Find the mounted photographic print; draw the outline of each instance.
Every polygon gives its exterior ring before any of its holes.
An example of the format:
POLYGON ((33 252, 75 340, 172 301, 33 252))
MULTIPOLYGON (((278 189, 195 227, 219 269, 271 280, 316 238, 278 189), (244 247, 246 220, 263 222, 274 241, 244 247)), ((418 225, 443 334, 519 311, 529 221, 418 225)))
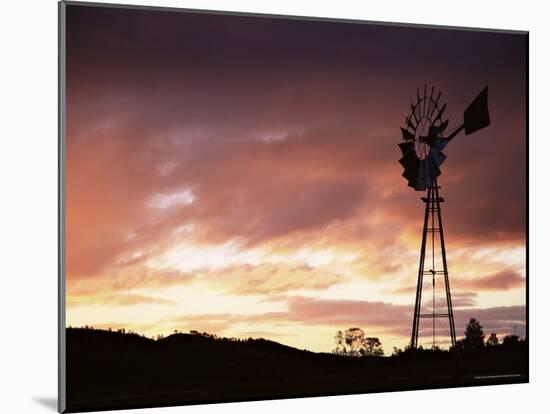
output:
POLYGON ((59 411, 86 411, 528 382, 527 265, 527 84, 528 32, 414 25, 71 2, 60 2, 60 244, 59 411))

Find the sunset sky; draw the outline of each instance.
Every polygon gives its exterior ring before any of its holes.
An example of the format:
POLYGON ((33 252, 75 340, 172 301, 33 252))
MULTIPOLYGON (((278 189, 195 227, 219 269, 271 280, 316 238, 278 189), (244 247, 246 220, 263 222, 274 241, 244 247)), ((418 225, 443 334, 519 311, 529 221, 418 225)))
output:
POLYGON ((318 351, 331 351, 335 330, 357 326, 381 340, 387 355, 394 346, 405 347, 410 338, 423 215, 422 193, 413 191, 401 175, 399 143, 405 114, 418 86, 435 85, 442 93, 451 127, 460 124, 464 108, 488 84, 491 126, 470 136, 459 135, 447 148, 440 181, 444 224, 457 333, 461 338, 468 318, 477 317, 488 333, 525 335, 526 219, 526 43, 524 35, 268 18, 67 6, 66 264, 67 268, 67 325, 124 328, 151 336, 195 329, 224 336, 268 338, 288 345, 318 351))

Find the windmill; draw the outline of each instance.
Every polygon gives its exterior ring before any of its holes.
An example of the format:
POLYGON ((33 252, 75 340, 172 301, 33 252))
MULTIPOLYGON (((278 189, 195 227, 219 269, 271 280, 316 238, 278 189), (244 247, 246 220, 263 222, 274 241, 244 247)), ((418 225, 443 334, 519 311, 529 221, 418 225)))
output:
POLYGON ((416 100, 410 102, 410 112, 405 115, 405 127, 401 129, 403 140, 399 145, 403 156, 399 161, 405 170, 402 175, 407 181, 409 186, 418 191, 426 191, 426 196, 421 198, 425 205, 424 220, 412 331, 410 346, 415 349, 418 345, 418 338, 421 318, 431 322, 432 348, 436 347, 436 322, 439 318, 448 319, 451 346, 455 348, 456 338, 451 293, 446 256, 441 207, 444 200, 440 195, 440 187, 437 180, 441 173, 440 168, 447 156, 442 151, 450 141, 463 131, 466 136, 490 125, 488 106, 488 87, 484 88, 464 112, 462 124, 447 135, 444 135, 450 121, 444 119, 446 104, 440 103, 441 91, 435 97, 433 85, 428 96, 428 89, 425 85, 423 93, 417 88, 416 100), (431 284, 432 294, 424 304, 422 295, 425 282, 431 284), (437 286, 441 288, 441 294, 437 295, 437 286))

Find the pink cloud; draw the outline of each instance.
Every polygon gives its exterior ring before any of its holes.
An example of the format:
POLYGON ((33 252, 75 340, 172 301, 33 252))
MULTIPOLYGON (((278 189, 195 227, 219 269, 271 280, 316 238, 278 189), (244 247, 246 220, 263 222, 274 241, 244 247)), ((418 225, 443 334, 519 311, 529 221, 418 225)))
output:
POLYGON ((526 286, 526 279, 518 273, 512 270, 509 269, 494 273, 484 277, 464 279, 465 278, 456 278, 454 284, 457 287, 461 289, 469 289, 489 291, 504 291, 517 288, 521 288, 526 286))

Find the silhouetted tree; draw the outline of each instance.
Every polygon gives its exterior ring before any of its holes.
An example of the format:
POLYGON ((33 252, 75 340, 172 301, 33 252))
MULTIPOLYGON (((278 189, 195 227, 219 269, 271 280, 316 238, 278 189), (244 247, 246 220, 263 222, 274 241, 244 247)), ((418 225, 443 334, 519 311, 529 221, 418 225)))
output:
POLYGON ((490 347, 493 346, 497 346, 499 343, 499 341, 496 333, 491 333, 489 337, 486 342, 486 345, 490 347))
POLYGON ((519 336, 515 335, 509 335, 504 337, 502 344, 505 347, 513 347, 518 345, 519 343, 519 336))
POLYGON ((347 355, 347 348, 345 342, 344 335, 343 331, 339 330, 335 334, 334 338, 336 347, 331 351, 335 354, 340 355, 347 355))
POLYGON ((356 327, 347 329, 343 332, 339 330, 334 337, 336 346, 333 351, 334 353, 342 355, 355 356, 361 356, 361 350, 363 350, 365 345, 365 335, 363 330, 359 328, 356 327))
POLYGON ((477 319, 471 318, 469 322, 466 326, 465 334, 465 338, 461 341, 465 352, 473 352, 481 350, 484 348, 484 340, 485 336, 482 327, 477 319))
POLYGON ((380 340, 376 337, 369 337, 365 339, 365 346, 363 352, 364 356, 383 356, 384 354, 380 340))
POLYGON ((364 331, 360 328, 355 327, 342 331, 337 331, 334 338, 336 347, 333 349, 333 353, 340 355, 355 356, 357 357, 362 356, 380 356, 384 354, 379 339, 375 337, 366 337, 364 331))

